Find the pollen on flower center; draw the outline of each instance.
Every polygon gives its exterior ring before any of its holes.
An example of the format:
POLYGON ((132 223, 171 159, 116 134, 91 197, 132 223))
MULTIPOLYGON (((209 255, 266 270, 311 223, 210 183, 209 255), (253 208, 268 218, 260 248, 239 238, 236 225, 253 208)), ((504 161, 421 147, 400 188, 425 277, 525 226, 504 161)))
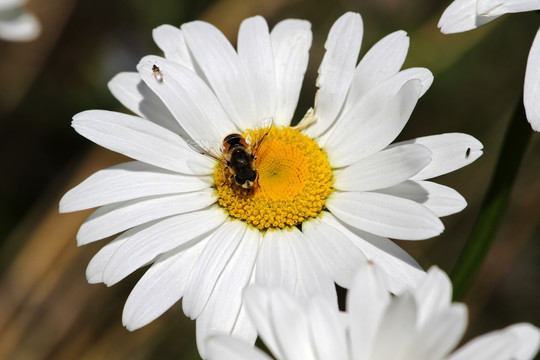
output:
MULTIPOLYGON (((227 210, 231 216, 245 221, 249 224, 260 229, 284 228, 294 226, 311 217, 316 217, 323 208, 327 197, 332 190, 333 175, 326 156, 313 139, 290 127, 279 128, 273 127, 257 150, 254 166, 258 173, 258 179, 251 189, 247 190, 239 186, 229 179, 229 172, 223 164, 219 164, 214 174, 215 186, 218 192, 218 203, 227 210)), ((248 131, 245 135, 257 140, 262 134, 261 129, 248 131)))

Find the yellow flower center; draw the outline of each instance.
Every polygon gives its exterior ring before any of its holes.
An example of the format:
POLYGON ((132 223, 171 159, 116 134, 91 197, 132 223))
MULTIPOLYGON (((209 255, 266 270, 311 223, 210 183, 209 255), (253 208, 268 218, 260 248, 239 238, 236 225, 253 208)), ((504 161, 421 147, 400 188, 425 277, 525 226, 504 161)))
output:
MULTIPOLYGON (((214 174, 215 184, 218 194, 218 203, 227 210, 231 216, 245 221, 252 226, 262 229, 289 228, 298 224, 311 217, 316 217, 324 207, 326 198, 332 190, 333 176, 326 155, 312 139, 291 127, 277 128, 273 126, 265 139, 261 144, 255 156, 253 167, 258 173, 258 179, 249 190, 241 187, 230 178, 230 172, 224 164, 219 164, 214 174)), ((256 140, 261 138, 264 130, 247 130, 246 136, 256 140)))

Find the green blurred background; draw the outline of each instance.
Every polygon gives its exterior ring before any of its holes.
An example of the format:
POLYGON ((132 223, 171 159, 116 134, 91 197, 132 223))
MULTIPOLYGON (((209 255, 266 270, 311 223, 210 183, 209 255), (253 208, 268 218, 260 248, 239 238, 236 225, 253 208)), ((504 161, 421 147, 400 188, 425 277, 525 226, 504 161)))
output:
MULTIPOLYGON (((216 24, 234 43, 241 19, 258 14, 263 15, 271 26, 285 18, 301 18, 311 21, 314 37, 309 65, 299 106, 299 114, 312 106, 318 65, 324 52, 323 45, 331 24, 345 11, 361 12, 365 26, 362 54, 381 37, 400 29, 407 31, 412 39, 406 67, 425 66, 434 72, 434 85, 419 102, 408 124, 398 140, 447 132, 465 132, 478 138, 484 145, 484 156, 468 167, 439 178, 437 182, 456 188, 470 204, 463 212, 443 219, 446 229, 440 237, 424 241, 399 243, 426 268, 435 264, 450 273, 468 235, 491 176, 509 118, 521 95, 527 55, 540 21, 537 13, 507 15, 475 31, 453 35, 442 35, 435 26, 443 10, 449 3, 429 0, 315 0, 206 0, 202 1, 174 0, 121 0, 113 1, 38 0, 29 2, 28 8, 40 18, 44 30, 39 39, 29 43, 0 42, 0 226, 0 359, 198 359, 194 338, 194 322, 187 320, 178 304, 153 323, 135 332, 129 332, 121 325, 121 313, 124 301, 143 271, 137 272, 111 288, 86 284, 85 267, 92 256, 102 245, 103 241, 77 249, 75 239, 77 229, 89 212, 59 215, 56 207, 62 194, 94 171, 125 160, 120 156, 99 148, 80 136, 70 126, 71 116, 88 108, 126 111, 107 90, 107 82, 119 71, 133 71, 141 56, 161 53, 152 41, 151 30, 164 23, 178 25, 198 18, 216 24)), ((476 280, 464 299, 470 309, 470 324, 466 338, 522 321, 528 321, 540 327, 540 134, 534 134, 520 169, 509 207, 489 255, 476 280)))

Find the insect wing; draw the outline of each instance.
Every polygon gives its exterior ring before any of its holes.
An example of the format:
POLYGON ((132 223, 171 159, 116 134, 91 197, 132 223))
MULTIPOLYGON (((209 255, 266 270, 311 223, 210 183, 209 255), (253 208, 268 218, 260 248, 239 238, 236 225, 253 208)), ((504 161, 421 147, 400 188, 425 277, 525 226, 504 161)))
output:
POLYGON ((196 141, 188 140, 187 143, 190 148, 199 153, 222 163, 225 165, 229 165, 223 155, 223 151, 224 149, 222 144, 215 141, 207 140, 200 140, 196 141))
POLYGON ((246 142, 252 147, 252 152, 255 156, 261 144, 263 143, 271 129, 274 123, 273 117, 268 117, 262 119, 253 130, 255 132, 259 135, 258 139, 254 139, 250 136, 246 137, 246 142))

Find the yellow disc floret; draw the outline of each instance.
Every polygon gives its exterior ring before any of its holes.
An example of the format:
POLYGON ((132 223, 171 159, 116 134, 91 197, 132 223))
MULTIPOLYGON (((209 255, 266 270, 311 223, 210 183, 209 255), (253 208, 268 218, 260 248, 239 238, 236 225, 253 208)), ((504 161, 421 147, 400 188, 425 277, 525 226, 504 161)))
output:
MULTIPOLYGON (((250 190, 242 188, 229 179, 230 174, 223 164, 219 164, 214 175, 219 204, 226 209, 231 216, 245 221, 249 224, 260 229, 284 228, 294 226, 311 217, 316 217, 322 210, 326 199, 332 190, 332 172, 326 156, 315 141, 298 131, 290 127, 278 128, 272 127, 265 139, 261 144, 257 151, 253 166, 258 172, 258 179, 250 190)), ((263 129, 247 131, 246 136, 255 139, 261 138, 263 129)))

